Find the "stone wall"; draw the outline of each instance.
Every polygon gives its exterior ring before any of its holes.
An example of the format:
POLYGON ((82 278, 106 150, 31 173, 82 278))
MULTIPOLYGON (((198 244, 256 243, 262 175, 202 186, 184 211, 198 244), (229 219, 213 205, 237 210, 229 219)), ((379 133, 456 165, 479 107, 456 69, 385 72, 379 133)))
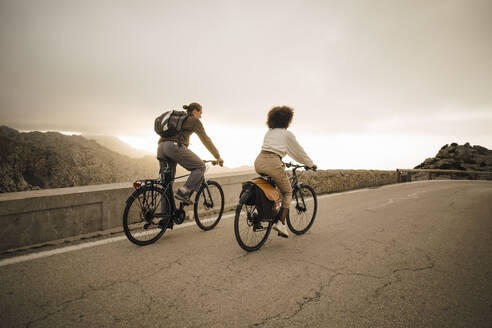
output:
POLYGON ((339 192, 356 189, 378 186, 395 183, 397 183, 397 178, 396 171, 368 170, 319 170, 315 172, 311 171, 305 171, 300 174, 300 181, 310 185, 319 194, 339 192))
MULTIPOLYGON (((122 214, 125 206, 125 202, 133 190, 131 183, 110 184, 7 193, 0 194, 0 250, 15 249, 95 232, 113 229, 122 230, 122 214)), ((300 173, 300 181, 312 186, 318 194, 343 191, 387 184, 396 183, 396 171, 355 170, 320 170, 300 173)), ((209 178, 218 181, 224 190, 226 209, 233 209, 237 203, 243 182, 258 175, 252 171, 223 175, 210 175, 209 178)), ((180 186, 183 182, 176 182, 176 187, 180 186)), ((188 216, 193 217, 189 211, 188 216)))

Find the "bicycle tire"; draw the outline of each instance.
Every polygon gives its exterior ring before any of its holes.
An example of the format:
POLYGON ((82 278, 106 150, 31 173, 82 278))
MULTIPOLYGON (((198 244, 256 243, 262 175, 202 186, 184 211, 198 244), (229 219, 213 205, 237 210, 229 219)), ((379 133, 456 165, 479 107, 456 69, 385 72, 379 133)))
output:
POLYGON ((249 198, 250 191, 245 191, 241 197, 236 209, 236 213, 234 221, 234 228, 236 240, 241 248, 249 252, 255 251, 261 248, 267 240, 272 228, 273 222, 261 222, 262 227, 263 229, 259 231, 255 231, 253 219, 254 214, 258 214, 255 205, 246 205, 245 200, 249 198), (248 236, 254 237, 254 241, 250 243, 246 240, 248 236), (242 232, 246 232, 246 236, 242 236, 242 232), (246 214, 246 218, 245 216, 240 214, 246 214))
POLYGON ((208 231, 214 228, 219 222, 222 216, 224 209, 224 194, 219 182, 209 180, 201 186, 195 198, 194 207, 194 218, 198 227, 205 231, 208 231))
POLYGON ((294 234, 299 235, 303 234, 309 230, 313 224, 317 213, 317 198, 313 188, 307 185, 301 185, 300 187, 293 190, 293 199, 290 205, 290 209, 287 218, 287 224, 289 228, 294 234), (312 214, 306 214, 311 212, 308 211, 308 204, 312 198, 313 204, 313 210, 312 214), (300 201, 303 204, 299 204, 300 201))
POLYGON ((135 244, 141 246, 149 245, 157 241, 163 235, 170 220, 170 215, 167 220, 161 227, 158 222, 164 219, 155 216, 157 208, 161 206, 161 202, 166 202, 165 208, 170 208, 170 203, 168 198, 162 189, 155 186, 144 186, 135 190, 127 200, 123 215, 123 226, 125 234, 130 241, 135 244))

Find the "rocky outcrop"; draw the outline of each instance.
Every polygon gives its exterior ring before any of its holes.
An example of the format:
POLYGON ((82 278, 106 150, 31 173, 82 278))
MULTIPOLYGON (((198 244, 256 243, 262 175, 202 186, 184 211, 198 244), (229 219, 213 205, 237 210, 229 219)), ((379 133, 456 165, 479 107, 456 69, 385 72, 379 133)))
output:
POLYGON ((11 192, 38 189, 78 186, 109 183, 126 182, 141 178, 156 178, 158 174, 158 162, 154 156, 147 156, 137 159, 130 158, 105 148, 96 142, 77 135, 68 136, 55 132, 36 132, 22 133, 5 126, 0 126, 0 192, 11 192))
POLYGON ((415 167, 415 169, 445 169, 471 171, 492 171, 492 151, 484 147, 476 145, 472 146, 468 143, 461 145, 454 143, 449 145, 447 144, 441 148, 435 157, 428 158, 423 162, 415 167))

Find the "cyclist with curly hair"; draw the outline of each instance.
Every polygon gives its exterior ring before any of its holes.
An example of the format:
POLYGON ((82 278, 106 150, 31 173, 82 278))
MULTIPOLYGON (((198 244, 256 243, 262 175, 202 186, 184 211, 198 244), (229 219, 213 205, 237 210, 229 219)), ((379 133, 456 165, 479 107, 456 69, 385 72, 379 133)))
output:
POLYGON ((288 231, 285 222, 289 209, 292 196, 292 190, 282 159, 285 155, 289 155, 293 159, 299 163, 315 169, 316 166, 297 141, 295 136, 292 132, 287 130, 293 118, 293 109, 286 106, 279 106, 271 109, 268 114, 267 125, 269 129, 265 134, 261 151, 257 157, 254 164, 256 172, 260 174, 265 174, 271 177, 280 190, 282 197, 281 211, 279 221, 272 227, 283 237, 288 238, 288 231))

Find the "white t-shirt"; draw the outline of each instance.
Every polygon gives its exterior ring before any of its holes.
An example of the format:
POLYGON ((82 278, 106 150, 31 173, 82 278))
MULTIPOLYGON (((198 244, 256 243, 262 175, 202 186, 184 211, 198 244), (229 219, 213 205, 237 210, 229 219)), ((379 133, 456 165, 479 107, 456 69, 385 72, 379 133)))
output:
POLYGON ((308 166, 313 166, 314 164, 310 157, 306 153, 300 144, 298 143, 294 134, 286 129, 280 128, 274 128, 267 131, 264 137, 262 148, 263 150, 275 153, 282 157, 288 154, 290 157, 301 164, 308 166))

